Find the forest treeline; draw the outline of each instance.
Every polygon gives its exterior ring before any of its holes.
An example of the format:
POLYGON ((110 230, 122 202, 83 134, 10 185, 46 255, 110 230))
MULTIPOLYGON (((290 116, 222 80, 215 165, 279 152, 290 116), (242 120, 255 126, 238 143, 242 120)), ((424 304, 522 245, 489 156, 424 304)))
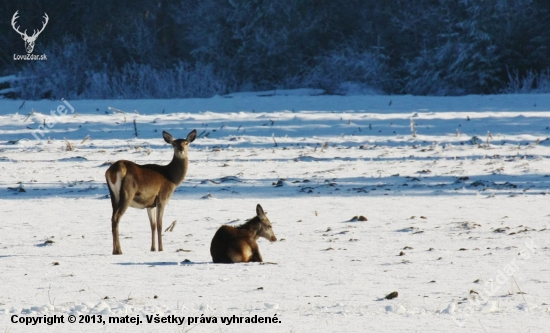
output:
POLYGON ((97 1, 61 0, 16 2, 4 0, 0 5, 0 44, 4 52, 0 65, 1 74, 19 76, 14 83, 19 98, 29 99, 52 98, 158 98, 203 97, 233 92, 310 87, 323 89, 329 94, 343 94, 354 91, 392 94, 449 95, 531 92, 550 92, 550 0, 351 0, 341 1, 319 0, 173 0, 97 1), (42 26, 44 12, 50 17, 48 24, 37 40, 33 54, 47 54, 47 61, 30 61, 14 60, 14 54, 25 54, 24 41, 12 28, 11 19, 17 9, 19 14, 17 24, 29 32, 42 26))

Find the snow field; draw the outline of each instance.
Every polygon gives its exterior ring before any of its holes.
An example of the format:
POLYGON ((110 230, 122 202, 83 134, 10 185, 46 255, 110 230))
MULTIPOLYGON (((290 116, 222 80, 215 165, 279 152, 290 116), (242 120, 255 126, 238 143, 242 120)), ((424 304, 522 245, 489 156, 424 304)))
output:
MULTIPOLYGON (((147 109, 163 107, 164 101, 71 101, 78 115, 60 117, 41 143, 30 134, 59 102, 26 102, 37 111, 25 121, 28 112, 13 113, 14 101, 2 101, 6 115, 0 117, 1 216, 0 269, 0 325, 8 332, 89 331, 245 332, 261 330, 269 332, 361 332, 366 331, 469 332, 473 331, 542 332, 549 321, 548 251, 549 213, 546 209, 550 149, 546 137, 550 112, 528 110, 532 96, 468 96, 461 99, 375 96, 363 97, 290 96, 275 98, 240 96, 203 100, 210 112, 192 111, 198 100, 174 101, 179 113, 131 113, 138 104, 147 109), (165 252, 150 253, 150 228, 145 210, 129 209, 120 221, 122 256, 111 256, 110 205, 103 175, 110 162, 123 158, 141 163, 168 163, 172 153, 159 134, 165 129, 179 138, 195 127, 201 135, 190 147, 190 168, 184 183, 177 189, 165 212, 163 229, 176 219, 175 231, 163 233, 165 252), (258 202, 267 212, 279 241, 271 244, 262 239, 258 242, 266 264, 212 265, 208 245, 220 224, 237 225, 252 217, 258 202), (13 313, 23 316, 62 315, 147 316, 276 316, 281 324, 201 324, 194 326, 156 324, 66 324, 30 327, 9 322, 13 313), (389 98, 397 111, 364 110, 357 104, 386 105, 389 98), (383 298, 395 290, 400 296, 389 301, 383 298), (105 114, 108 105, 124 111, 105 114), (349 221, 362 214, 368 221, 349 221), (138 138, 134 138, 133 118, 137 124, 138 138), (258 107, 239 108, 237 102, 258 107), (278 106, 295 102, 297 108, 278 106), (416 137, 411 131, 411 118, 415 125, 416 137), (20 139, 28 139, 24 146, 18 146, 20 139), (452 109, 462 104, 473 108, 452 109)), ((549 95, 534 95, 538 108, 549 110, 549 95)))

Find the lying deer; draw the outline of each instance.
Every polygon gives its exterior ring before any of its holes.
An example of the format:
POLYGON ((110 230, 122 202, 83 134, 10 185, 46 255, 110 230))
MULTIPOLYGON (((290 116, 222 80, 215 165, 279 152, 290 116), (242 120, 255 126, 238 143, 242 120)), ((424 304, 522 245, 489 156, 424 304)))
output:
POLYGON ((214 263, 228 263, 251 262, 262 262, 262 257, 259 251, 258 245, 256 241, 260 237, 267 239, 271 242, 275 242, 277 239, 272 229, 271 224, 259 203, 256 208, 256 214, 258 215, 242 225, 235 227, 225 225, 219 228, 213 238, 211 243, 210 252, 214 263))
POLYGON ((163 139, 174 147, 174 153, 172 161, 167 165, 148 164, 144 165, 139 165, 127 160, 120 160, 111 165, 105 173, 110 195, 113 210, 112 217, 113 255, 122 254, 119 238, 118 226, 121 218, 128 207, 142 209, 146 207, 152 232, 152 240, 151 251, 156 251, 155 242, 155 230, 158 234, 158 250, 163 252, 162 239, 162 218, 165 207, 176 187, 184 180, 188 167, 188 145, 195 140, 197 133, 195 129, 188 134, 186 139, 175 139, 167 132, 163 130, 163 139))

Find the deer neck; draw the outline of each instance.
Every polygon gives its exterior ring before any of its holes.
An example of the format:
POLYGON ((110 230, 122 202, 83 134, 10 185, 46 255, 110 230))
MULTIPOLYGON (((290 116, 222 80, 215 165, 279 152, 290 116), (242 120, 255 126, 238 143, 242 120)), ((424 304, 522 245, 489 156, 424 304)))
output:
POLYGON ((166 167, 167 172, 166 177, 175 184, 178 185, 184 180, 188 167, 188 157, 183 158, 179 158, 175 156, 172 160, 166 167))
POLYGON ((253 225, 257 223, 258 223, 259 218, 258 217, 254 217, 245 223, 241 225, 236 227, 238 229, 242 229, 247 231, 252 239, 257 240, 259 237, 258 232, 254 230, 253 225))

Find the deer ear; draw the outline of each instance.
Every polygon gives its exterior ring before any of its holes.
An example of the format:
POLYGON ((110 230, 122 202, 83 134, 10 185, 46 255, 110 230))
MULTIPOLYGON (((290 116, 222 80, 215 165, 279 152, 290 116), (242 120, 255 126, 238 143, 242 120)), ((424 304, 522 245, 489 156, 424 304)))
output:
POLYGON ((196 139, 197 133, 196 129, 195 129, 189 133, 186 139, 186 141, 190 143, 194 141, 196 139))
POLYGON ((165 131, 163 131, 163 137, 166 142, 170 144, 174 141, 174 139, 172 135, 165 131))
POLYGON ((265 214, 263 210, 263 209, 259 203, 256 208, 256 212, 258 217, 262 218, 266 218, 265 214))

